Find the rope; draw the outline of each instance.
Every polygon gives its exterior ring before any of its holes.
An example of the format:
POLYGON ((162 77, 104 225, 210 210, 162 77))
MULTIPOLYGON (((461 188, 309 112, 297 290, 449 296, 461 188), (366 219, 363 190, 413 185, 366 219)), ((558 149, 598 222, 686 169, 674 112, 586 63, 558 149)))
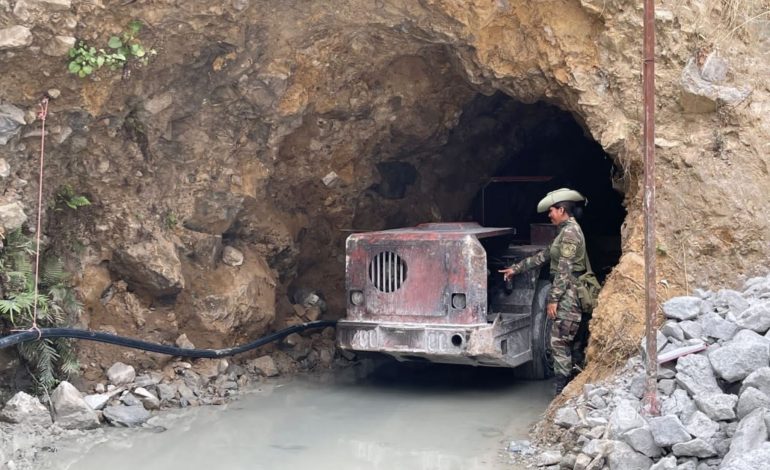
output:
POLYGON ((44 97, 39 104, 39 110, 38 117, 42 122, 40 162, 39 175, 37 216, 36 237, 35 264, 35 285, 33 307, 33 315, 31 331, 37 331, 39 340, 41 334, 36 322, 37 318, 38 299, 39 287, 39 269, 40 249, 41 231, 42 209, 43 187, 44 164, 45 148, 45 126, 48 109, 48 97, 44 97))

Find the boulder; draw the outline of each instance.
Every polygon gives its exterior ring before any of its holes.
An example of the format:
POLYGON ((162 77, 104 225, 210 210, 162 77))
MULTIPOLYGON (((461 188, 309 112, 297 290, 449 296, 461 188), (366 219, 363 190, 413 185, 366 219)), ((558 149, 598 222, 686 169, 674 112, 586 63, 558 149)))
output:
POLYGON ((695 402, 698 408, 710 418, 715 421, 735 419, 735 407, 738 400, 737 396, 730 394, 719 393, 717 394, 706 394, 696 395, 695 402))
POLYGON ((746 377, 742 383, 741 393, 749 387, 754 387, 766 395, 770 396, 770 367, 766 366, 754 371, 746 377))
POLYGON ((135 369, 131 366, 120 362, 116 362, 106 372, 108 378, 111 383, 115 385, 122 385, 132 383, 136 377, 135 369))
POLYGON ((661 448, 655 444, 652 434, 648 426, 648 425, 625 432, 621 437, 621 439, 635 450, 649 457, 654 458, 659 456, 663 453, 661 448))
POLYGON ((678 417, 670 415, 665 416, 655 417, 649 419, 649 428, 652 433, 655 444, 661 447, 667 447, 678 443, 690 441, 692 437, 682 424, 678 417))
POLYGON ((685 423, 685 428, 692 436, 703 439, 710 439, 719 429, 719 424, 702 412, 698 410, 693 413, 685 423))
POLYGON ((99 418, 96 412, 86 403, 77 389, 68 382, 64 381, 51 393, 51 400, 54 422, 63 428, 68 429, 92 429, 99 426, 99 418))
POLYGON ((770 398, 764 393, 753 387, 749 387, 741 393, 738 401, 737 410, 737 417, 741 419, 749 414, 756 409, 761 408, 770 409, 770 398))
POLYGON ((687 421, 697 409, 697 408, 694 402, 685 391, 677 388, 671 396, 663 400, 662 407, 662 414, 667 415, 677 416, 683 421, 687 421))
POLYGON ((222 262, 227 265, 235 267, 243 265, 244 260, 244 256, 242 252, 235 248, 231 246, 225 246, 223 250, 222 257, 222 262))
POLYGON ((719 470, 736 470, 759 469, 763 469, 768 468, 768 462, 770 462, 770 442, 764 442, 752 449, 748 449, 743 453, 735 456, 721 465, 719 470))
POLYGON ((14 49, 26 47, 32 44, 33 40, 32 34, 29 28, 19 25, 6 28, 0 29, 0 50, 14 49))
POLYGON ((711 312, 703 315, 698 319, 702 327, 702 334, 711 338, 728 340, 732 338, 738 330, 738 326, 734 323, 724 319, 719 314, 711 312))
POLYGON ((672 318, 680 321, 691 320, 699 315, 702 299, 690 296, 684 296, 680 297, 675 297, 665 302, 662 307, 665 315, 668 318, 672 318))
POLYGON ((134 394, 140 399, 145 409, 150 410, 156 410, 160 408, 160 402, 159 398, 149 391, 142 387, 139 387, 134 390, 134 394))
POLYGON ((610 429, 609 436, 614 439, 620 438, 625 433, 633 429, 642 427, 646 425, 644 418, 640 415, 634 403, 627 400, 621 400, 610 416, 609 421, 609 425, 610 429))
POLYGON ((679 327, 681 328, 686 339, 701 339, 703 336, 703 332, 701 324, 698 321, 688 320, 679 323, 679 327))
POLYGON ((225 192, 212 192, 198 195, 195 204, 193 213, 189 219, 185 220, 183 224, 185 228, 199 232, 220 235, 224 233, 232 226, 243 206, 244 196, 225 192))
POLYGON ((4 233, 8 233, 17 229, 21 228, 26 221, 27 217, 20 203, 16 202, 4 204, 0 204, 0 231, 4 231, 4 233))
POLYGON ((255 370, 265 376, 270 377, 279 375, 279 371, 272 357, 268 355, 265 355, 253 360, 248 362, 248 367, 255 370))
POLYGON ((740 89, 723 85, 718 85, 708 81, 703 78, 694 59, 690 60, 683 70, 680 81, 682 92, 681 99, 681 103, 686 113, 705 113, 715 111, 718 103, 725 103, 731 105, 735 105, 747 98, 750 93, 750 89, 740 89))
POLYGON ((173 243, 163 238, 158 238, 154 240, 143 241, 115 251, 111 263, 111 269, 129 284, 134 290, 144 291, 154 297, 172 296, 177 294, 185 287, 185 281, 182 274, 181 265, 173 243))
POLYGON ((677 372, 676 378, 678 385, 694 396, 706 393, 721 393, 722 391, 717 382, 709 358, 702 355, 692 354, 678 359, 676 367, 677 372))
POLYGON ((765 334, 770 328, 770 301, 766 301, 764 302, 759 302, 749 307, 736 316, 736 322, 740 327, 748 329, 760 334, 765 334))
POLYGON ((12 423, 26 423, 42 425, 50 425, 52 421, 50 412, 40 401, 37 397, 29 395, 24 392, 18 392, 6 403, 0 414, 0 420, 12 423))
POLYGON ((130 427, 134 427, 139 426, 148 420, 151 415, 140 403, 139 405, 125 406, 123 405, 109 406, 105 408, 103 414, 106 420, 115 426, 130 427))
POLYGON ((770 361, 770 349, 765 339, 752 331, 748 330, 741 330, 732 341, 728 342, 722 347, 709 352, 708 358, 714 370, 719 377, 729 382, 733 382, 744 379, 752 372, 760 368, 767 366, 770 361))
POLYGON ((740 292, 728 289, 723 289, 718 291, 714 299, 714 306, 716 311, 721 314, 729 312, 737 316, 749 307, 749 303, 740 292))
POLYGON ((681 443, 674 444, 672 447, 672 452, 679 457, 689 457, 708 458, 716 455, 715 448, 701 438, 694 438, 693 440, 681 443))
POLYGON ((649 468, 649 470, 677 470, 677 461, 676 456, 670 455, 661 459, 656 463, 649 468))
MULTIPOLYGON (((768 430, 765 421, 765 409, 757 409, 748 415, 740 421, 730 444, 729 451, 725 456, 723 460, 723 469, 728 464, 733 465, 741 457, 753 450, 759 448, 768 438, 768 430)), ((762 468, 749 466, 747 467, 735 467, 744 469, 755 468, 762 468)))
POLYGON ((569 406, 565 406, 557 410, 554 416, 554 423, 562 427, 569 428, 577 425, 581 423, 581 420, 577 412, 574 407, 569 406))
POLYGON ((17 107, 10 104, 0 104, 0 145, 4 145, 20 131, 21 126, 26 124, 24 117, 24 111, 17 107))
POLYGON ((648 469, 653 463, 650 458, 633 450, 629 445, 619 441, 614 441, 612 448, 607 457, 610 470, 625 470, 648 469))

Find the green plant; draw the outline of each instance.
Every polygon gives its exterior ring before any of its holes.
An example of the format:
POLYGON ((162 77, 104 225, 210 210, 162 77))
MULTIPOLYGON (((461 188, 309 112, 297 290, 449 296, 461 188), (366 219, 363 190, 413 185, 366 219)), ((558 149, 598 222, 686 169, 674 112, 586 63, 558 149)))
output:
POLYGON ((91 205, 91 202, 85 196, 76 194, 73 189, 69 184, 66 184, 57 191, 55 199, 57 208, 60 208, 62 205, 76 210, 81 207, 91 205))
POLYGON ((128 24, 127 29, 118 36, 111 36, 107 43, 107 49, 97 49, 81 40, 73 47, 68 52, 70 60, 68 64, 69 73, 77 74, 80 78, 85 77, 104 66, 109 66, 112 71, 124 67, 129 60, 135 59, 146 66, 149 56, 157 53, 154 49, 147 49, 136 37, 143 27, 140 20, 133 20, 128 24))
POLYGON ((170 230, 174 228, 178 225, 178 219, 176 215, 173 211, 169 210, 164 217, 164 224, 165 228, 170 230))
MULTIPOLYGON (((28 329, 35 324, 40 327, 55 327, 65 325, 80 312, 81 307, 67 283, 68 276, 60 260, 54 257, 44 257, 41 261, 38 291, 35 295, 35 280, 33 264, 34 253, 32 240, 17 230, 9 234, 0 255, 0 328, 5 329, 28 329)), ((58 383, 58 377, 67 377, 77 372, 79 367, 69 340, 57 339, 43 339, 22 344, 17 348, 21 358, 30 365, 36 382, 41 389, 49 390, 58 383)))

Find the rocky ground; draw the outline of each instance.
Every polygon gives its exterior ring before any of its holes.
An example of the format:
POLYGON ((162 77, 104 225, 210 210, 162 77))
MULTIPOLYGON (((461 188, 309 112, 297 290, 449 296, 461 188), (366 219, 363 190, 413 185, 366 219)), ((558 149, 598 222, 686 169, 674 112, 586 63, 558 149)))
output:
POLYGON ((741 290, 697 291, 693 296, 674 297, 662 305, 666 320, 658 332, 658 394, 661 411, 659 416, 650 416, 643 407, 645 376, 642 354, 633 357, 617 375, 601 383, 584 385, 582 392, 552 411, 553 423, 542 423, 537 430, 537 445, 519 442, 512 443, 509 450, 518 460, 549 469, 609 470, 743 470, 770 469, 770 276, 749 279, 741 290))
MULTIPOLYGON (((52 392, 44 405, 40 399, 23 392, 17 392, 0 410, 0 470, 35 469, 40 452, 52 451, 59 440, 92 432, 103 426, 117 426, 126 427, 145 426, 148 420, 167 409, 224 404, 238 397, 242 391, 268 378, 333 366, 334 360, 333 328, 303 336, 295 333, 285 338, 279 350, 251 359, 202 359, 188 360, 174 358, 162 370, 149 370, 138 373, 133 366, 118 362, 105 371, 102 380, 80 390, 67 381, 63 382, 52 392)), ((347 362, 342 358, 337 358, 337 366, 344 366, 347 362)), ((186 347, 193 347, 189 342, 178 341, 186 347)))

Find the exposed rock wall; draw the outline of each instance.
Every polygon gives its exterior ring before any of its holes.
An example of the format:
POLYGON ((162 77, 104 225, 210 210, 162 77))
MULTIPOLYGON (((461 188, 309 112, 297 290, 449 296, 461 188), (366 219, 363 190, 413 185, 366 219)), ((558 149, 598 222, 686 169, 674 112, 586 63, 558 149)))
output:
MULTIPOLYGON (((457 217, 499 162, 468 154, 443 159, 441 150, 474 95, 499 90, 522 102, 548 101, 570 111, 622 170, 614 184, 625 193, 624 257, 610 277, 592 326, 595 348, 628 352, 641 332, 641 66, 641 3, 616 0, 546 0, 537 2, 428 0, 422 2, 390 0, 179 2, 164 1, 106 2, 0 0, 0 155, 9 169, 0 173, 0 220, 7 231, 35 217, 40 126, 35 120, 36 103, 45 91, 57 97, 50 105, 45 196, 49 202, 64 183, 94 203, 74 213, 45 212, 50 242, 74 261, 86 302, 85 326, 116 328, 120 333, 151 334, 147 327, 114 318, 122 309, 106 294, 122 279, 128 292, 151 315, 160 304, 167 325, 180 325, 195 343, 224 344, 262 331, 274 317, 292 315, 286 293, 290 286, 321 288, 335 317, 343 308, 344 237, 351 231, 457 217), (66 51, 77 36, 98 47, 135 17, 147 25, 138 38, 157 51, 147 66, 133 64, 116 73, 103 69, 85 80, 67 73, 66 51), (223 244, 246 254, 240 267, 221 264, 223 244)), ((657 5, 658 247, 663 298, 700 286, 732 285, 737 277, 759 272, 770 256, 768 146, 770 130, 770 22, 768 1, 666 0, 657 5)), ((171 326, 152 334, 175 336, 171 326)))

